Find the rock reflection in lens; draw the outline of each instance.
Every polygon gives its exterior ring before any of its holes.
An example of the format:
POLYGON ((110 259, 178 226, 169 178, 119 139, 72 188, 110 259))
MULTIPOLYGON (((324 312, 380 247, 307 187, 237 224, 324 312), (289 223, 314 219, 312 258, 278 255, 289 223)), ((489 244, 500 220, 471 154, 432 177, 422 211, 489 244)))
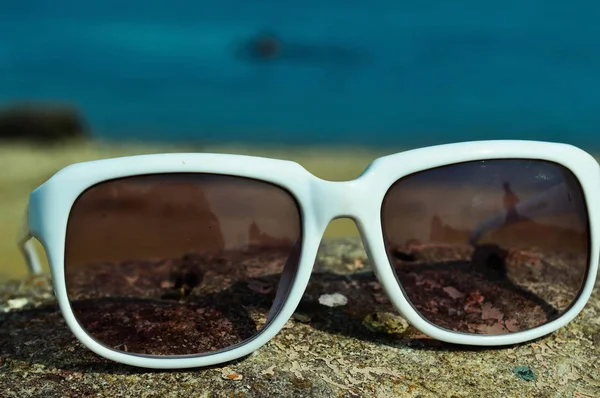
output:
POLYGON ((298 206, 291 194, 279 187, 264 182, 238 177, 203 174, 162 174, 124 178, 101 183, 84 192, 73 206, 68 223, 65 258, 65 272, 68 294, 75 316, 84 329, 98 341, 116 350, 149 355, 190 355, 212 352, 238 344, 255 336, 264 325, 273 304, 284 267, 295 267, 299 256, 292 250, 300 243, 301 223, 298 206))
POLYGON ((560 165, 537 160, 491 160, 451 165, 414 174, 397 181, 386 194, 382 209, 382 220, 388 256, 405 294, 416 310, 432 324, 454 331, 483 334, 503 334, 531 329, 556 319, 570 307, 579 295, 587 274, 589 258, 589 236, 587 211, 580 186, 572 173, 560 165))

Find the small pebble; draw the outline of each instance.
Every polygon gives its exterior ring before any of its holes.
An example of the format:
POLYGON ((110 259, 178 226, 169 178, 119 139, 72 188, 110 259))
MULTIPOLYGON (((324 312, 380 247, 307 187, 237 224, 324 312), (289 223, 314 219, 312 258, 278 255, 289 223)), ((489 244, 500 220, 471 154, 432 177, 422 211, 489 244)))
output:
POLYGON ((319 299, 319 303, 325 306, 332 307, 345 306, 348 302, 348 301, 347 297, 339 293, 336 293, 332 294, 325 294, 320 296, 319 299))
POLYGON ((383 312, 376 312, 366 316, 363 320, 363 325, 368 329, 375 332, 397 335, 401 335, 408 329, 409 325, 407 321, 402 317, 393 313, 383 312))
POLYGON ((518 377, 526 381, 535 381, 536 379, 535 373, 533 371, 530 367, 526 366, 516 366, 513 371, 517 377, 518 377))
POLYGON ((22 308, 28 304, 29 303, 29 299, 25 298, 15 298, 17 299, 12 299, 8 300, 6 304, 2 309, 4 312, 8 312, 12 310, 17 310, 22 308))
POLYGON ((304 323, 308 323, 310 322, 312 318, 308 315, 299 313, 294 313, 293 316, 294 319, 299 322, 304 323))
POLYGON ((269 377, 274 376, 275 372, 274 373, 275 365, 273 365, 268 368, 262 371, 261 374, 269 377))
POLYGON ((221 375, 223 379, 230 380, 238 381, 243 379, 242 375, 229 369, 225 368, 224 370, 223 368, 221 375))

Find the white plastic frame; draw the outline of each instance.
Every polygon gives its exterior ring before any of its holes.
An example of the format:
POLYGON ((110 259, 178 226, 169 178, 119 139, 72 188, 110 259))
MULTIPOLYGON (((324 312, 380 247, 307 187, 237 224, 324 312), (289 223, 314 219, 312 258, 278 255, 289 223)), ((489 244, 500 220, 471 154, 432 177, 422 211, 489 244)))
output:
POLYGON ((209 366, 233 360, 254 352, 278 333, 297 307, 309 280, 319 245, 326 227, 334 219, 347 216, 356 222, 377 277, 394 306, 415 328, 438 340, 465 345, 492 346, 516 344, 548 334, 567 324, 583 309, 593 290, 598 268, 600 220, 600 167, 595 159, 585 151, 566 144, 532 141, 501 140, 497 141, 476 141, 434 146, 394 154, 377 159, 355 180, 341 182, 327 181, 313 175, 297 163, 290 161, 239 155, 194 153, 142 155, 78 163, 64 168, 31 193, 26 222, 20 241, 32 272, 38 274, 42 270, 30 240, 34 237, 41 242, 48 256, 55 294, 66 323, 78 339, 92 351, 111 360, 138 367, 170 369, 209 366), (120 352, 101 344, 85 332, 76 320, 69 303, 65 286, 64 261, 66 227, 71 207, 80 194, 89 187, 106 180, 134 175, 173 172, 193 172, 216 173, 254 178, 277 184, 293 194, 301 207, 303 226, 303 243, 298 271, 286 300, 280 310, 262 331, 249 341, 228 349, 202 355, 153 357, 120 352), (530 330, 501 335, 474 335, 449 331, 432 325, 415 311, 399 287, 385 250, 381 222, 381 206, 383 197, 394 182, 404 176, 427 169, 460 162, 488 159, 507 159, 511 158, 547 160, 563 165, 572 171, 582 186, 586 200, 591 232, 591 247, 589 273, 583 290, 571 308, 558 319, 530 330))

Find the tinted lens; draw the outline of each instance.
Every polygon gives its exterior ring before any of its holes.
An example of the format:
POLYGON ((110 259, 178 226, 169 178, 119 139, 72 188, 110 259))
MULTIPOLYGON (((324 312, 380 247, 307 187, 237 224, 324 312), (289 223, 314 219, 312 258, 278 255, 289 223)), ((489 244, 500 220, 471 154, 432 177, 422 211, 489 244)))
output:
POLYGON ((457 164, 424 171, 403 178, 395 183, 386 194, 382 209, 383 229, 388 256, 407 298, 424 318, 435 325, 454 331, 483 334, 501 334, 531 329, 560 317, 576 300, 585 281, 589 262, 589 236, 587 211, 582 191, 576 177, 567 169, 557 164, 536 160, 492 160, 457 164))
MULTIPOLYGON (((274 302, 284 268, 293 272, 298 262, 301 233, 301 217, 297 203, 290 193, 269 183, 238 177, 204 174, 163 174, 131 177, 103 182, 85 191, 75 202, 68 221, 65 260, 66 285, 72 309, 81 326, 99 342, 117 350, 150 355, 172 355, 201 354, 233 346, 255 336, 265 324, 274 302)), ((282 289, 289 287, 290 274, 286 276, 282 289)), ((278 306, 287 292, 279 291, 278 306)))

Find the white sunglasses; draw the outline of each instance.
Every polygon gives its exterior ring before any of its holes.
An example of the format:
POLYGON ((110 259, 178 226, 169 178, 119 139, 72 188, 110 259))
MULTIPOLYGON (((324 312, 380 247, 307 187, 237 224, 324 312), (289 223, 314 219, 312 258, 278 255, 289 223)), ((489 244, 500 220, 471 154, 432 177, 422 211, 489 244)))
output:
POLYGON ((436 146, 407 151, 377 159, 356 180, 341 182, 321 180, 294 162, 238 155, 210 154, 155 154, 85 162, 64 168, 31 193, 24 230, 20 242, 32 273, 43 272, 31 239, 39 239, 47 253, 57 301, 69 328, 86 347, 105 358, 134 366, 169 369, 207 366, 230 361, 252 353, 273 338, 292 316, 305 291, 324 231, 332 220, 346 216, 356 222, 376 276, 394 307, 414 328, 433 338, 450 343, 484 346, 508 345, 532 340, 565 326, 583 309, 593 290, 597 272, 599 239, 600 167, 594 158, 582 150, 566 144, 525 141, 479 141, 436 146))

